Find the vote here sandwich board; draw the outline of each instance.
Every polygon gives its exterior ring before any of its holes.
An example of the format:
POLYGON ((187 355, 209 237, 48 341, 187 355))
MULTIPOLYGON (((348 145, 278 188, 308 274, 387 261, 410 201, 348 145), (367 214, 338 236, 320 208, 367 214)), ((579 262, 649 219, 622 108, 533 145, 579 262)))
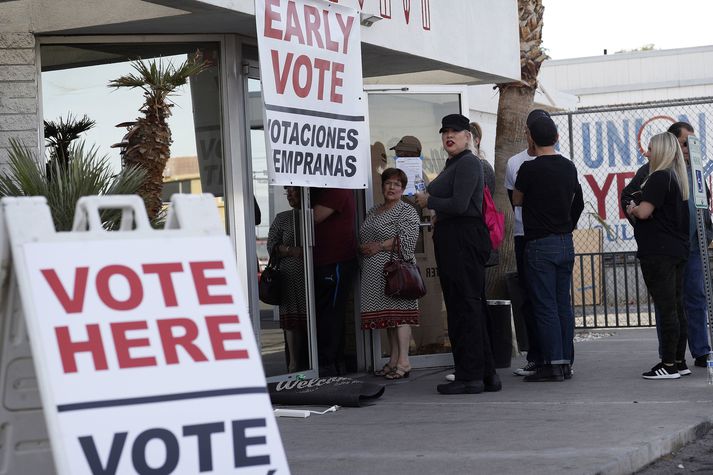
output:
MULTIPOLYGON (((179 231, 50 233, 47 238, 25 238, 29 232, 19 228, 17 220, 9 219, 13 256, 56 467, 59 474, 195 474, 290 473, 266 389, 266 384, 229 238, 223 235, 191 235, 179 231)), ((10 218, 25 215, 24 227, 37 227, 33 214, 14 209, 3 201, 4 213, 10 218)))
POLYGON ((370 165, 368 129, 366 119, 366 103, 363 88, 359 13, 354 9, 322 0, 255 0, 255 7, 263 99, 265 108, 265 129, 269 183, 273 185, 286 185, 349 188, 366 188, 370 165))

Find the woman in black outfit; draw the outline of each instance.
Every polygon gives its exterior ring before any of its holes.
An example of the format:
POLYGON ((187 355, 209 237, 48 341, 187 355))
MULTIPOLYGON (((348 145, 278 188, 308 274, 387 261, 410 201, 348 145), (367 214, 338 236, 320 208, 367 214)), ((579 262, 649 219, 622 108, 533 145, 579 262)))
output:
POLYGON ((484 294, 485 265, 491 249, 489 233, 484 221, 482 211, 482 202, 484 182, 482 164, 470 149, 472 140, 468 118, 459 114, 450 114, 442 119, 441 133, 443 146, 449 157, 443 171, 429 185, 426 192, 416 194, 418 205, 436 211, 433 239, 440 280, 447 312, 449 337, 455 364, 455 381, 437 386, 437 391, 442 394, 471 394, 501 390, 501 383, 495 371, 486 325, 486 304, 484 294))
POLYGON ((660 326, 660 348, 662 361, 641 375, 646 379, 676 379, 680 377, 678 364, 684 361, 687 341, 687 321, 683 306, 682 293, 684 271, 689 253, 689 213, 688 204, 689 194, 687 174, 682 150, 675 135, 667 132, 652 137, 646 156, 649 160, 649 174, 642 184, 640 200, 630 202, 626 209, 628 215, 635 219, 634 230, 638 248, 637 253, 645 283, 661 315, 657 315, 657 322, 660 326))

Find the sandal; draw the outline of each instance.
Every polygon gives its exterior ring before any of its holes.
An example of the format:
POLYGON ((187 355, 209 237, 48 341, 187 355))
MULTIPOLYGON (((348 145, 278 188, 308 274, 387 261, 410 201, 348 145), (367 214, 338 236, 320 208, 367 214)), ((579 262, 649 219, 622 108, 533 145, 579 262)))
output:
POLYGON ((384 376, 384 377, 391 373, 397 369, 397 366, 392 366, 387 363, 388 364, 385 364, 381 370, 373 372, 375 376, 384 376))
POLYGON ((409 377, 411 369, 412 368, 408 368, 408 369, 397 366, 395 369, 389 373, 385 375, 385 378, 391 380, 405 379, 409 377))

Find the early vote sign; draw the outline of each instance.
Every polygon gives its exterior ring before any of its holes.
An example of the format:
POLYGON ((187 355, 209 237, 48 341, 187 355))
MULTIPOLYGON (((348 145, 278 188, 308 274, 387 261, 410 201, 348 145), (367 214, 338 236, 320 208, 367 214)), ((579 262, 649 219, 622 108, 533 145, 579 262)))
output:
POLYGON ((155 239, 128 239, 28 242, 15 255, 29 332, 58 472, 64 474, 106 474, 289 473, 267 392, 261 364, 228 237, 222 236, 161 238, 155 239))
POLYGON ((356 10, 323 0, 255 0, 255 7, 263 97, 265 109, 265 131, 267 150, 269 183, 275 185, 287 185, 350 188, 365 188, 369 171, 369 141, 366 123, 366 103, 363 90, 359 15, 356 10))

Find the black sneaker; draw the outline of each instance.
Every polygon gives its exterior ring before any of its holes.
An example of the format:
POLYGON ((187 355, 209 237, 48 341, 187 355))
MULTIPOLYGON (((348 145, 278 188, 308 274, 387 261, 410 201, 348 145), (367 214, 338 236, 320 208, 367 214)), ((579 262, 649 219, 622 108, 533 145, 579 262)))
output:
POLYGON ((558 364, 552 364, 550 365, 546 365, 538 366, 534 374, 523 377, 525 382, 559 382, 564 381, 564 374, 562 365, 558 364))
POLYGON ((642 373, 642 377, 645 379, 677 379, 681 377, 675 364, 669 366, 662 364, 664 363, 660 363, 655 366, 648 372, 642 373))
POLYGON ((708 355, 702 355, 695 358, 695 360, 694 365, 698 367, 707 367, 708 355))
POLYGON ((527 362, 525 366, 521 368, 519 368, 513 371, 513 374, 519 376, 527 376, 534 375, 536 371, 537 365, 535 362, 527 362))
POLYGON ((680 362, 676 362, 676 365, 679 375, 683 376, 688 375, 692 373, 690 369, 688 368, 686 363, 685 360, 680 362))

